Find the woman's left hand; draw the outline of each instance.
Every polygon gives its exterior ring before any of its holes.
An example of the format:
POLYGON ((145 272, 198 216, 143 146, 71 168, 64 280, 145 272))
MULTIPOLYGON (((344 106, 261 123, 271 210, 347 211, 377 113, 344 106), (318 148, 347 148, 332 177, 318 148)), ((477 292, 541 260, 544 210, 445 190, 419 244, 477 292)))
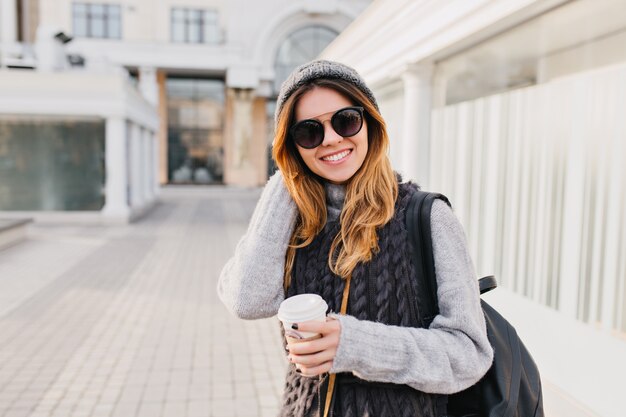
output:
POLYGON ((302 375, 312 377, 328 372, 331 368, 336 354, 341 332, 340 321, 327 316, 327 322, 322 322, 310 321, 298 323, 298 331, 321 333, 323 337, 313 340, 304 342, 288 344, 289 354, 289 360, 293 363, 302 375))

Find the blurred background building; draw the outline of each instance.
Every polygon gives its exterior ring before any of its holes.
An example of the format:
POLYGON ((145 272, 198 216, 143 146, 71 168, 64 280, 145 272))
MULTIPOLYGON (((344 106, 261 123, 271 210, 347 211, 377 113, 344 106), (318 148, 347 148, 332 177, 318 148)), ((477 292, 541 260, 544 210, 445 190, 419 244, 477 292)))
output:
POLYGON ((373 89, 389 127, 393 166, 428 189, 448 194, 466 230, 479 275, 495 274, 502 288, 484 297, 513 320, 540 366, 546 385, 546 408, 554 415, 623 416, 621 401, 626 383, 626 138, 626 0, 376 1, 375 2, 322 53, 322 57, 340 60, 359 69, 373 89))
POLYGON ((27 211, 52 215, 65 211, 125 221, 151 207, 161 184, 262 185, 272 167, 269 160, 274 104, 279 85, 294 66, 319 56, 342 61, 358 69, 375 92, 390 132, 392 163, 406 178, 448 195, 465 228, 478 275, 496 274, 501 287, 485 297, 513 322, 539 364, 544 379, 548 416, 622 416, 626 368, 626 122, 626 0, 400 0, 374 1, 320 0, 210 1, 70 1, 0 0, 0 210, 3 216, 27 211))
POLYGON ((153 205, 160 184, 223 184, 245 186, 263 185, 271 169, 270 149, 275 101, 281 83, 295 66, 315 58, 368 4, 369 0, 275 0, 253 1, 234 0, 152 1, 147 0, 87 1, 1 0, 0 15, 2 40, 0 55, 0 210, 47 219, 72 213, 72 218, 127 220, 142 214, 153 205))

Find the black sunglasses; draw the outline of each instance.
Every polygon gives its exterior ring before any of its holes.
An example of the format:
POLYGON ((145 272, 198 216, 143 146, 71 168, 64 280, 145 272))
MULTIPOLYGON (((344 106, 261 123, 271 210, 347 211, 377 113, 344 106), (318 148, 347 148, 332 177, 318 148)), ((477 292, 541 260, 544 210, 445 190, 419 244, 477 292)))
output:
MULTIPOLYGON (((320 121, 312 119, 307 119, 299 122, 292 126, 289 131, 290 136, 297 145, 307 149, 312 149, 322 144, 324 137, 324 126, 320 121)), ((331 126, 337 134, 343 137, 350 137, 355 135, 361 130, 363 123, 364 108, 357 106, 351 106, 336 111, 331 118, 331 126)))

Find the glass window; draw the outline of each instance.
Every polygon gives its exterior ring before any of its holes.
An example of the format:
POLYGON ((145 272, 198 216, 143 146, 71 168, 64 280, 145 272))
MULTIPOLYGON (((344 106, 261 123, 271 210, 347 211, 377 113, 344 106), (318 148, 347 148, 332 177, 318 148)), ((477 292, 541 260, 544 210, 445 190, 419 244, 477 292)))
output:
POLYGON ((119 39, 121 34, 121 29, 120 20, 110 19, 112 20, 108 20, 107 34, 108 33, 110 38, 112 38, 119 39))
POLYGON ((171 183, 221 183, 223 179, 223 153, 225 85, 223 80, 210 79, 168 78, 166 83, 168 102, 168 178, 171 183))
POLYGON ((102 38, 106 38, 117 39, 121 38, 121 7, 118 5, 85 3, 73 3, 72 14, 73 12, 73 27, 74 35, 79 37, 102 38))
POLYGON ((205 10, 204 13, 204 21, 213 24, 217 24, 218 22, 218 15, 216 10, 205 10))
POLYGON ((104 183, 105 179, 104 162, 105 124, 103 120, 66 120, 47 118, 38 119, 3 116, 0 120, 0 197, 0 210, 36 211, 41 210, 101 210, 104 204, 104 183))
POLYGON ((91 14, 95 16, 96 17, 100 18, 104 17, 105 13, 105 7, 107 6, 100 4, 92 4, 88 6, 90 6, 91 14))
POLYGON ((181 9, 173 9, 171 16, 171 40, 174 42, 184 42, 186 37, 185 16, 186 15, 185 10, 181 9))
POLYGON ((202 26, 203 22, 201 12, 200 10, 188 10, 188 42, 193 43, 202 43, 202 26))
POLYGON ((88 23, 87 14, 87 9, 86 5, 82 4, 73 4, 73 27, 74 35, 80 37, 87 37, 87 21, 88 23))
POLYGON ((86 4, 78 3, 74 3, 73 6, 73 12, 75 16, 78 14, 82 14, 84 17, 87 13, 87 6, 86 4))
POLYGON ((114 5, 108 5, 108 16, 107 20, 108 24, 107 29, 108 37, 117 39, 121 38, 121 7, 114 5))
POLYGON ((218 20, 218 15, 216 11, 210 10, 204 11, 204 38, 206 42, 214 44, 219 43, 220 39, 220 30, 218 20))
POLYGON ((108 5, 108 15, 113 18, 119 18, 121 14, 121 10, 120 6, 116 5, 108 5))
POLYGON ((104 38, 106 33, 105 28, 105 21, 103 15, 93 14, 91 20, 89 30, 90 37, 99 38, 104 38))
POLYGON ((183 8, 173 8, 171 11, 171 38, 172 42, 217 44, 221 41, 218 14, 216 10, 189 9, 183 8))
POLYGON ((321 26, 307 26, 292 33, 283 41, 278 50, 275 62, 275 67, 274 92, 276 96, 282 83, 287 77, 297 66, 316 58, 337 35, 337 33, 331 29, 321 26))
POLYGON ((176 8, 177 9, 172 9, 172 18, 182 22, 185 20, 186 16, 186 9, 182 9, 176 8))

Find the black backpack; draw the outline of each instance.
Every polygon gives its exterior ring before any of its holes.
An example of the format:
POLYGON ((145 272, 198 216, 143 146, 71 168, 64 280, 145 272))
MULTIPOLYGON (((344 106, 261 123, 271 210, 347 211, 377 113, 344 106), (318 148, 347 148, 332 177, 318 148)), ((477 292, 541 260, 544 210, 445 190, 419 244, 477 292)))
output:
MULTIPOLYGON (((474 385, 463 391, 452 395, 437 395, 438 411, 441 416, 462 417, 544 417, 540 376, 536 365, 531 356, 519 338, 513 326, 485 301, 480 300, 486 321, 488 338, 494 349, 494 362, 484 377, 474 385)), ((440 199, 451 205, 444 195, 419 191, 413 195, 406 212, 406 223, 414 253, 413 259, 418 277, 418 302, 424 314, 424 327, 428 327, 438 313, 437 290, 431 235, 430 216, 432 204, 435 199, 440 199)), ((497 286, 496 281, 492 275, 479 280, 481 295, 497 286)))

